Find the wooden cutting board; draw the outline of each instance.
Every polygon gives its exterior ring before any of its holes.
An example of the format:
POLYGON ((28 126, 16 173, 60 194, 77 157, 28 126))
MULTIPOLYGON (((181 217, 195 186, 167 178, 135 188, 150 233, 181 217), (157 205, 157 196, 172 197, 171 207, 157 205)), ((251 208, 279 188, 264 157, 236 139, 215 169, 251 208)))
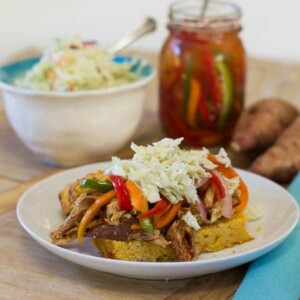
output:
MULTIPOLYGON (((108 274, 83 267, 67 261, 49 252, 40 246, 22 229, 17 220, 15 210, 16 203, 23 192, 36 182, 50 175, 48 173, 28 182, 20 185, 5 193, 0 195, 0 271, 0 281, 1 299, 46 299, 120 299, 186 299, 190 300, 197 299, 230 299, 239 285, 247 269, 247 265, 221 272, 191 279, 168 281, 152 281, 129 279, 108 274)), ((55 170, 50 173, 58 172, 55 170)))

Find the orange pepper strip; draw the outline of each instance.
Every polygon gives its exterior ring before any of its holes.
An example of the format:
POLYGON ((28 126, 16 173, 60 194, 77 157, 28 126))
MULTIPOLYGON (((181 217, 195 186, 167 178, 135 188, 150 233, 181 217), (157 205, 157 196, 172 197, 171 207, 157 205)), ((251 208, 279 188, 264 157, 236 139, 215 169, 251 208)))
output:
POLYGON ((148 211, 148 202, 143 193, 141 189, 132 181, 128 179, 127 179, 125 183, 125 185, 129 193, 129 194, 131 201, 132 206, 138 211, 142 212, 143 213, 147 211, 148 211))
POLYGON ((154 219, 154 228, 161 228, 169 224, 175 217, 182 204, 182 200, 174 205, 171 206, 164 214, 159 216, 160 217, 155 216, 154 219))
POLYGON ((116 195, 115 189, 110 191, 98 197, 94 202, 88 209, 85 213, 79 224, 77 232, 77 239, 79 244, 82 244, 82 240, 85 232, 86 227, 92 220, 102 207, 111 201, 116 195))
POLYGON ((248 189, 245 183, 235 170, 233 168, 227 167, 223 164, 219 162, 215 156, 211 154, 208 154, 208 159, 217 165, 217 171, 218 171, 224 176, 229 179, 236 177, 239 177, 240 182, 239 187, 240 193, 240 203, 235 207, 235 211, 238 212, 242 212, 246 207, 248 203, 249 195, 248 189))
POLYGON ((161 217, 159 216, 161 216, 167 212, 173 205, 170 203, 169 203, 164 210, 160 212, 155 215, 154 216, 154 220, 156 218, 157 219, 161 217))
POLYGON ((136 230, 141 229, 141 226, 139 224, 135 223, 136 224, 132 224, 130 228, 132 230, 136 230))
POLYGON ((191 88, 190 95, 188 102, 187 115, 187 122, 192 128, 196 127, 196 123, 197 109, 201 93, 201 87, 198 82, 194 79, 191 79, 190 86, 191 84, 191 88))

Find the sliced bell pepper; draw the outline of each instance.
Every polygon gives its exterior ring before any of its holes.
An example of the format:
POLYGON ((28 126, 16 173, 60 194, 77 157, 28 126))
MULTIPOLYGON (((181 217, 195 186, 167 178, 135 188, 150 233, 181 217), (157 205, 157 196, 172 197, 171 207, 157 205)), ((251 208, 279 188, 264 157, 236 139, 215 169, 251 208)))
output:
POLYGON ((164 213, 159 216, 154 216, 154 228, 156 228, 158 229, 166 226, 167 225, 174 219, 178 212, 183 202, 184 201, 181 201, 173 205, 164 213))
POLYGON ((98 197, 94 202, 88 209, 85 213, 81 220, 77 230, 77 239, 79 244, 82 244, 82 238, 83 238, 86 227, 93 219, 103 206, 107 204, 116 196, 116 192, 112 190, 98 197))
POLYGON ((114 188, 112 183, 111 182, 103 181, 99 181, 92 179, 87 178, 82 181, 80 185, 80 188, 87 188, 96 190, 104 193, 109 191, 113 189, 114 188))
POLYGON ((215 57, 215 62, 218 73, 222 81, 221 84, 222 95, 222 99, 221 110, 218 122, 218 125, 219 129, 223 129, 230 116, 233 102, 233 81, 230 69, 226 61, 226 60, 225 56, 219 53, 215 57))
POLYGON ((219 199, 223 199, 225 196, 225 189, 220 180, 211 170, 207 169, 206 170, 211 176, 211 178, 210 179, 219 197, 219 199))
POLYGON ((170 203, 165 197, 161 195, 161 199, 160 201, 156 203, 154 207, 148 211, 137 216, 139 218, 146 218, 151 217, 162 212, 168 205, 170 203))
POLYGON ((132 206, 138 211, 142 212, 143 213, 147 211, 148 211, 148 202, 141 189, 132 181, 128 179, 127 179, 125 183, 125 186, 127 189, 128 190, 131 201, 132 206))
POLYGON ((122 210, 128 211, 132 209, 133 206, 132 206, 129 193, 127 189, 121 176, 116 175, 112 175, 111 174, 110 179, 113 185, 117 195, 119 206, 122 210))
POLYGON ((199 109, 201 118, 204 123, 207 127, 214 127, 214 122, 213 117, 208 107, 206 100, 204 96, 201 92, 201 88, 199 82, 196 81, 196 79, 192 78, 193 74, 194 64, 194 56, 190 56, 187 66, 184 79, 184 114, 186 122, 191 126, 194 127, 196 122, 196 118, 195 111, 196 103, 199 103, 199 109))
MULTIPOLYGON (((158 222, 157 221, 160 217, 162 215, 169 210, 172 205, 170 202, 165 208, 165 209, 158 213, 153 216, 154 222, 158 222)), ((133 230, 142 229, 141 224, 140 226, 140 222, 139 224, 135 224, 131 225, 131 229, 133 230)), ((141 220, 148 219, 146 218, 142 219, 139 220, 141 220)))
POLYGON ((218 161, 216 157, 212 154, 208 154, 208 157, 210 161, 217 165, 217 166, 216 170, 220 172, 223 176, 229 179, 236 177, 239 177, 240 184, 239 182, 240 198, 239 196, 240 203, 236 206, 235 207, 235 211, 238 212, 242 212, 246 207, 248 203, 249 196, 249 192, 247 187, 244 181, 234 169, 230 167, 227 167, 223 164, 218 161))
POLYGON ((214 119, 212 114, 209 109, 208 104, 203 94, 203 92, 200 98, 199 105, 199 107, 200 117, 204 125, 209 128, 214 128, 215 126, 214 119))
POLYGON ((219 81, 218 75, 215 64, 215 59, 213 54, 211 51, 211 49, 207 49, 203 54, 203 64, 205 75, 205 82, 207 86, 208 90, 208 95, 209 97, 212 101, 214 107, 214 111, 217 116, 219 115, 221 107, 222 94, 220 80, 219 81))
POLYGON ((139 224, 141 228, 142 229, 146 232, 152 234, 154 230, 152 222, 150 218, 141 218, 143 219, 139 219, 139 224))
POLYGON ((199 100, 201 96, 202 90, 201 91, 201 86, 197 80, 193 78, 191 78, 190 85, 190 92, 189 99, 187 105, 187 112, 186 119, 189 126, 193 128, 196 127, 197 117, 197 109, 199 102, 199 100))

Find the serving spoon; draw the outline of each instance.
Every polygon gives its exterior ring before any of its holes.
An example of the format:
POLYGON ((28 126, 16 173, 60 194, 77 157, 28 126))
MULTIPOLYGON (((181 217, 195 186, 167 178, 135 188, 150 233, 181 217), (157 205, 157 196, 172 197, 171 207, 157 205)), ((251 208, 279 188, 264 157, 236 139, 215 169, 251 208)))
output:
POLYGON ((153 18, 149 17, 147 17, 144 19, 129 32, 122 38, 116 44, 109 48, 109 52, 113 54, 117 53, 131 44, 138 39, 147 34, 154 31, 156 28, 156 22, 153 18))

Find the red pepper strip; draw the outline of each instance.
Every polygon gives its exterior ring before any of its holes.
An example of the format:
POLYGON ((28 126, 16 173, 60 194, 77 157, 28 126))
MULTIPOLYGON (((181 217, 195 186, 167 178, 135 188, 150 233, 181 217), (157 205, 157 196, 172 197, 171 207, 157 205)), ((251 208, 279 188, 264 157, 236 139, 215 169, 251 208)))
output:
POLYGON ((208 169, 206 169, 206 172, 210 173, 212 177, 210 179, 215 188, 217 193, 218 193, 219 199, 223 199, 224 198, 226 193, 225 194, 225 189, 220 180, 215 174, 208 169))
POLYGON ((207 105, 206 98, 205 100, 203 93, 200 98, 199 105, 199 110, 201 119, 207 127, 215 127, 216 125, 214 122, 213 117, 207 105))
POLYGON ((205 73, 205 77, 208 89, 209 89, 208 93, 214 105, 215 111, 216 114, 219 115, 221 109, 222 93, 220 81, 217 74, 213 55, 210 50, 206 50, 203 55, 203 64, 205 73))
POLYGON ((170 203, 165 197, 161 195, 161 199, 160 201, 156 203, 154 207, 148 211, 137 216, 139 218, 144 218, 151 217, 155 215, 160 213, 165 210, 165 209, 169 204, 170 203))
POLYGON ((111 174, 110 179, 113 185, 117 195, 119 206, 122 210, 128 211, 132 209, 132 206, 129 193, 125 185, 121 176, 116 175, 112 175, 111 174))

